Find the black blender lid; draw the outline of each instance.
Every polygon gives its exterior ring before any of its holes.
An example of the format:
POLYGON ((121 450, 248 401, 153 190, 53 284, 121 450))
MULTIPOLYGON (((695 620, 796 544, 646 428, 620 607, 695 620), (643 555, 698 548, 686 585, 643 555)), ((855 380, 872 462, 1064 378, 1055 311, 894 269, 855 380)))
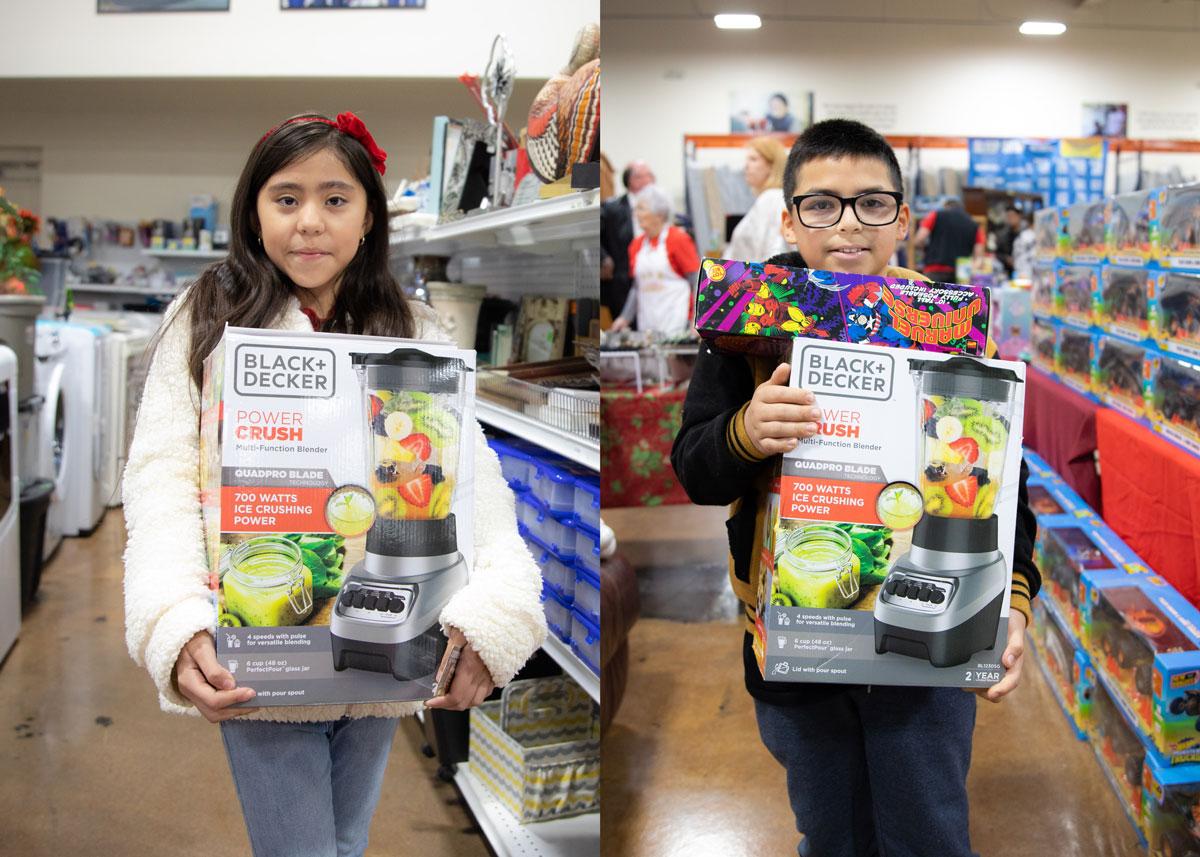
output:
POLYGON ((419 390, 434 393, 452 393, 458 390, 461 376, 467 369, 465 362, 459 358, 436 356, 415 348, 398 348, 386 353, 350 353, 352 365, 363 368, 367 375, 368 382, 381 387, 419 390))
POLYGON ((951 374, 962 377, 972 377, 1022 383, 1022 379, 1011 369, 990 366, 977 359, 964 356, 956 356, 946 360, 933 360, 909 359, 910 371, 918 371, 936 373, 951 374))

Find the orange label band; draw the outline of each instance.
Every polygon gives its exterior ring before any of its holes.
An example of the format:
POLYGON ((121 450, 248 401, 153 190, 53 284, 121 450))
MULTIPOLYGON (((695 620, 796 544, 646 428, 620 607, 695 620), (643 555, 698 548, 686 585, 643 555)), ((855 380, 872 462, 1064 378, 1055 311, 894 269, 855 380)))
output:
POLYGON ((781 480, 780 517, 785 518, 819 521, 828 520, 850 523, 880 525, 875 505, 884 485, 875 483, 812 478, 785 477, 781 480))
POLYGON ((323 488, 221 487, 221 530, 235 532, 326 532, 330 529, 325 517, 325 505, 333 489, 323 488))

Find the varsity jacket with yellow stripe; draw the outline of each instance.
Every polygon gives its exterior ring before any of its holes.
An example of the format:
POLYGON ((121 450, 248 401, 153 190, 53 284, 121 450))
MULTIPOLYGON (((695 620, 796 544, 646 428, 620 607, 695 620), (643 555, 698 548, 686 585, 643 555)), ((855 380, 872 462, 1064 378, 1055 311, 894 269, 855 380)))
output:
MULTIPOLYGON (((681 429, 675 439, 671 456, 673 467, 690 499, 700 505, 732 505, 727 525, 730 550, 730 580, 735 593, 744 606, 747 631, 743 653, 747 688, 754 697, 774 704, 794 704, 837 692, 838 685, 766 682, 762 678, 750 644, 761 572, 755 545, 762 530, 772 483, 776 475, 776 457, 762 455, 751 441, 745 426, 745 413, 755 389, 769 378, 781 359, 722 353, 705 344, 701 348, 683 408, 681 429)), ((1028 505, 1027 486, 1028 468, 1022 459, 1010 602, 1012 609, 1020 611, 1032 623, 1030 601, 1040 589, 1041 576, 1032 558, 1037 522, 1028 505)), ((805 268, 798 253, 778 255, 767 263, 805 268)), ((926 280, 919 273, 903 268, 887 268, 885 276, 926 280)))

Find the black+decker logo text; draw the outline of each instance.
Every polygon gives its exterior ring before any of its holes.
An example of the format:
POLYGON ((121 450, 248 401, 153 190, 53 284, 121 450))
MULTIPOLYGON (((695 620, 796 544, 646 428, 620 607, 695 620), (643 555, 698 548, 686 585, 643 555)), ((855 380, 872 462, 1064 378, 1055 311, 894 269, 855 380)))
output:
POLYGON ((820 346, 805 346, 801 352, 799 386, 812 391, 818 396, 837 396, 885 401, 891 398, 894 360, 890 355, 869 355, 853 351, 820 346))
POLYGON ((312 398, 331 398, 335 391, 335 355, 330 349, 246 344, 237 347, 235 354, 235 391, 241 396, 258 396, 312 398))

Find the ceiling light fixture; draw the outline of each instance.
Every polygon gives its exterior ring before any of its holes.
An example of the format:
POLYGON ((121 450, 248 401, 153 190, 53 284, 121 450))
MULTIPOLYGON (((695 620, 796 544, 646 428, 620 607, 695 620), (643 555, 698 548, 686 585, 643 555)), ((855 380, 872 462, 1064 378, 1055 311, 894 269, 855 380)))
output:
POLYGON ((714 14, 714 22, 717 27, 721 29, 757 29, 761 28, 761 18, 755 14, 727 14, 714 14))
POLYGON ((1066 28, 1065 24, 1058 22, 1030 21, 1025 21, 1020 25, 1019 32, 1024 35, 1058 36, 1065 32, 1066 28))

